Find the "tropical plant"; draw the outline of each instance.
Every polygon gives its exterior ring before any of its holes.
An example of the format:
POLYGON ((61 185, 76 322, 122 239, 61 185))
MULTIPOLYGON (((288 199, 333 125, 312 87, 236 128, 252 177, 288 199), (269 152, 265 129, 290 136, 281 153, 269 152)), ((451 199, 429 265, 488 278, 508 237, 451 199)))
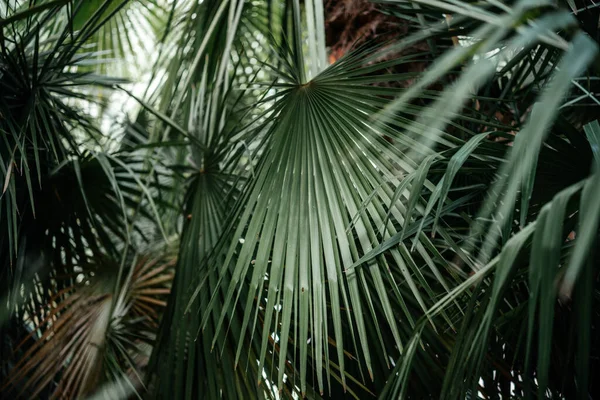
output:
POLYGON ((336 9, 366 10, 378 20, 364 27, 386 26, 384 37, 336 45, 329 55, 333 3, 316 0, 102 0, 13 0, 0 7, 0 127, 4 140, 0 152, 4 186, 0 205, 1 275, 2 392, 10 396, 76 398, 87 396, 159 398, 407 398, 593 397, 599 391, 592 377, 598 374, 599 274, 595 256, 600 218, 600 126, 598 122, 598 7, 575 0, 560 5, 547 1, 379 0, 370 5, 341 1, 336 9))

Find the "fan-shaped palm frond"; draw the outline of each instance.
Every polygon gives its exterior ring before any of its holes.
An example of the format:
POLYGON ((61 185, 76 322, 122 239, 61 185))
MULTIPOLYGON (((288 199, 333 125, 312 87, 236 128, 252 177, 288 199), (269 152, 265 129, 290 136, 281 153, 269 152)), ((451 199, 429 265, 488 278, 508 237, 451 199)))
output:
MULTIPOLYGON (((95 54, 81 53, 82 46, 106 21, 94 15, 75 33, 71 21, 62 22, 52 17, 64 12, 71 12, 68 2, 44 2, 16 3, 4 10, 8 15, 3 21, 0 51, 0 83, 3 88, 0 98, 0 128, 4 139, 0 151, 4 185, 1 200, 0 239, 2 266, 0 326, 2 330, 2 377, 8 376, 14 368, 13 360, 18 357, 10 348, 25 332, 24 318, 36 316, 42 310, 72 292, 83 265, 108 257, 116 261, 133 246, 131 236, 142 237, 146 235, 140 228, 140 219, 156 218, 156 207, 149 188, 138 177, 145 166, 133 153, 114 155, 97 150, 102 147, 103 137, 92 116, 84 111, 86 104, 101 102, 93 89, 100 87, 110 88, 124 81, 86 72, 81 66, 95 54), (144 206, 135 222, 131 211, 141 204, 144 206), (59 25, 56 35, 48 34, 59 25)), ((34 392, 47 386, 53 377, 44 376, 41 381, 20 380, 27 383, 22 389, 34 392)), ((106 303, 99 297, 97 305, 106 303)), ((67 384, 86 385, 81 382, 67 384)), ((44 340, 36 344, 42 347, 44 340)))
POLYGON ((206 281, 209 289, 201 291, 195 299, 193 309, 208 303, 212 290, 217 289, 218 274, 206 267, 204 260, 218 243, 232 208, 245 182, 244 174, 246 162, 253 168, 244 139, 255 135, 261 129, 247 125, 249 110, 240 104, 241 92, 236 89, 237 79, 231 77, 231 67, 235 70, 236 64, 231 65, 228 56, 234 42, 243 3, 233 2, 206 2, 191 8, 199 22, 197 38, 180 38, 190 41, 192 46, 199 46, 196 53, 185 55, 173 63, 173 74, 182 74, 177 99, 163 106, 167 115, 145 104, 146 111, 167 126, 167 130, 158 133, 163 139, 182 134, 189 138, 189 147, 164 154, 182 165, 187 160, 187 181, 185 185, 184 226, 174 287, 163 322, 157 349, 152 363, 149 383, 157 397, 171 396, 192 398, 205 394, 219 398, 220 393, 229 398, 253 398, 261 391, 254 379, 250 380, 244 370, 235 368, 231 340, 220 341, 222 353, 210 352, 214 329, 210 323, 200 334, 199 318, 190 316, 188 311, 194 288, 191 282, 206 281), (238 135, 237 141, 232 141, 233 135, 238 135), (218 21, 228 21, 223 25, 218 21), (182 121, 181 126, 175 121, 182 121))
POLYGON ((1 295, 3 392, 14 396, 77 397, 94 393, 125 397, 137 394, 157 398, 345 398, 587 397, 595 395, 598 271, 594 258, 600 220, 598 173, 597 73, 598 9, 579 0, 558 4, 534 1, 381 0, 368 9, 400 17, 397 39, 387 30, 383 41, 365 42, 347 53, 327 58, 325 12, 322 0, 151 0, 29 0, 11 0, 0 5, 0 134, 0 169, 4 184, 0 203, 1 295), (107 129, 107 90, 115 88, 140 108, 119 118, 126 126, 107 129), (177 265, 170 256, 135 257, 162 236, 180 236, 177 265), (135 86, 106 76, 107 70, 135 78, 135 86))
MULTIPOLYGON (((306 391, 307 359, 312 361, 320 390, 325 390, 323 373, 336 364, 343 386, 346 381, 346 352, 361 364, 373 378, 375 369, 387 369, 387 353, 399 354, 419 307, 424 312, 434 301, 430 281, 418 266, 423 263, 445 283, 434 260, 438 253, 426 236, 419 244, 418 260, 404 247, 392 250, 389 261, 382 257, 363 268, 355 268, 355 262, 379 243, 379 230, 386 224, 385 238, 396 232, 388 216, 401 220, 403 206, 387 208, 400 177, 417 169, 399 148, 390 147, 386 137, 407 145, 400 129, 411 125, 406 118, 393 118, 377 130, 371 129, 364 119, 377 114, 388 101, 382 95, 392 96, 397 90, 378 88, 368 85, 381 79, 378 75, 365 76, 391 64, 362 67, 369 59, 369 52, 346 57, 308 82, 298 81, 301 74, 291 58, 282 58, 282 65, 289 67, 278 74, 289 78, 276 86, 280 89, 274 97, 270 126, 256 173, 244 197, 223 260, 217 257, 208 262, 222 274, 227 292, 214 294, 213 301, 223 301, 223 306, 215 307, 220 316, 217 327, 227 322, 234 330, 241 323, 241 335, 260 336, 259 380, 266 365, 270 338, 291 338, 287 347, 275 339, 271 353, 278 356, 265 373, 276 374, 278 387, 283 386, 287 364, 299 369, 301 391, 306 391), (362 203, 374 198, 379 202, 362 209, 362 203), (377 366, 370 358, 375 351, 377 366)), ((236 359, 246 352, 243 341, 238 341, 236 359)), ((439 138, 440 146, 449 145, 445 138, 439 138)), ((443 267, 450 265, 440 257, 443 267)))
POLYGON ((78 274, 55 279, 69 279, 73 284, 52 294, 47 303, 24 317, 31 333, 13 350, 22 353, 3 388, 5 395, 16 394, 20 397, 34 398, 44 392, 51 398, 79 398, 95 391, 100 382, 118 382, 125 387, 120 390, 126 394, 128 385, 138 391, 142 386, 142 370, 146 365, 154 338, 153 334, 170 288, 174 259, 168 253, 155 256, 136 256, 122 274, 118 273, 120 264, 107 258, 100 264, 92 265, 80 264, 78 274))
MULTIPOLYGON (((167 0, 90 0, 86 1, 78 0, 10 0, 0 11, 0 16, 4 18, 3 27, 15 23, 31 25, 36 22, 42 22, 37 28, 44 39, 59 35, 67 27, 73 33, 85 33, 82 52, 92 51, 97 61, 92 64, 88 61, 86 65, 93 65, 92 71, 103 74, 117 74, 123 77, 135 76, 136 72, 147 69, 152 63, 140 63, 140 59, 146 61, 152 59, 159 41, 170 30, 169 21, 176 4, 171 5, 167 0)), ((6 31, 5 37, 11 37, 14 32, 6 31)))

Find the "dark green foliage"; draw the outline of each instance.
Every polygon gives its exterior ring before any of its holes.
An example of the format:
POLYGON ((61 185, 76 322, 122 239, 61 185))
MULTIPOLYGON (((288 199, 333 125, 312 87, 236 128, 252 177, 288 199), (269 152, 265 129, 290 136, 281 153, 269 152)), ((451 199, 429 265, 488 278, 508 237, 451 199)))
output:
POLYGON ((380 12, 397 17, 407 35, 381 44, 364 44, 328 65, 321 0, 35 1, 11 1, 0 8, 0 166, 3 188, 0 200, 0 314, 2 393, 12 396, 78 398, 85 395, 154 398, 443 398, 588 398, 598 392, 598 267, 596 251, 600 218, 598 92, 598 8, 572 1, 557 5, 550 2, 378 0, 380 12), (124 101, 118 123, 111 120, 115 101, 124 101), (146 88, 127 85, 126 75, 146 88))

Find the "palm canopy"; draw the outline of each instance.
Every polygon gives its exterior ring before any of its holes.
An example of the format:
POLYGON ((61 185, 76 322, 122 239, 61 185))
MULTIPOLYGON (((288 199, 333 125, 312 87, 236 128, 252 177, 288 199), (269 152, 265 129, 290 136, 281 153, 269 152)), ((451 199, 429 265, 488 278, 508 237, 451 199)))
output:
POLYGON ((99 396, 175 398, 422 397, 582 397, 595 394, 598 272, 593 252, 598 239, 598 144, 600 132, 596 111, 598 17, 596 7, 580 3, 401 0, 378 1, 377 8, 402 34, 388 34, 385 41, 362 43, 329 64, 323 2, 319 0, 135 1, 14 1, 0 8, 2 36, 0 126, 5 139, 0 149, 4 187, 1 202, 2 284, 3 392, 26 397, 82 397, 100 389, 99 396), (108 104, 126 98, 129 112, 114 122, 108 104), (55 367, 44 357, 58 358, 55 367))

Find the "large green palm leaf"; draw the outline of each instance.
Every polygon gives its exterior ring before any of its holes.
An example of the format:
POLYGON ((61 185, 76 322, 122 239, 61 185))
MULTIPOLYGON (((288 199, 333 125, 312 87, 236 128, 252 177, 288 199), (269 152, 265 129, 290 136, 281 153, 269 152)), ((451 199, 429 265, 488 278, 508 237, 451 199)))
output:
MULTIPOLYGON (((384 393, 388 396, 414 396, 409 383, 418 361, 429 357, 418 344, 431 345, 431 340, 445 344, 448 356, 447 371, 433 380, 443 382, 442 386, 429 388, 444 398, 460 398, 478 393, 530 396, 536 391, 540 397, 582 394, 588 391, 589 356, 596 350, 587 339, 578 343, 573 339, 576 331, 561 325, 574 320, 584 339, 594 331, 592 270, 593 245, 598 229, 596 217, 597 202, 590 197, 595 175, 589 177, 590 145, 584 141, 581 127, 582 113, 573 113, 572 105, 591 95, 589 89, 581 86, 579 77, 596 54, 596 45, 583 34, 567 36, 571 41, 567 46, 558 44, 565 38, 551 33, 569 25, 576 26, 578 21, 566 13, 542 15, 533 20, 522 17, 529 24, 512 37, 519 41, 535 39, 532 43, 510 54, 504 67, 488 69, 485 79, 493 78, 488 85, 484 79, 474 88, 482 94, 498 85, 502 91, 500 97, 478 98, 477 107, 492 106, 492 112, 499 111, 517 120, 511 124, 516 134, 514 145, 505 157, 499 152, 498 174, 487 190, 486 198, 472 215, 476 218, 468 240, 461 250, 472 254, 477 272, 432 308, 420 322, 406 355, 401 357, 384 393), (457 334, 432 336, 427 322, 444 310, 452 315, 457 304, 464 304, 462 322, 457 334), (564 303, 575 285, 574 308, 582 312, 570 312, 564 303), (527 34, 541 28, 550 30, 532 37, 527 34), (570 91, 584 91, 588 96, 568 96, 570 91), (582 187, 586 188, 579 206, 576 198, 582 187), (586 271, 587 278, 577 281, 579 271, 586 271), (557 283, 563 298, 557 304, 557 283), (565 51, 562 61, 556 48, 565 51), (586 218, 576 223, 576 215, 586 218), (535 44, 538 39, 545 41, 544 45, 535 44), (574 127, 566 119, 577 122, 574 127)), ((470 33, 475 45, 487 52, 497 46, 501 54, 511 47, 511 34, 507 30, 495 39, 492 31, 501 32, 506 26, 488 12, 498 5, 476 8, 466 4, 422 3, 433 8, 450 9, 471 19, 479 19, 484 22, 478 30, 470 33), (485 47, 486 40, 500 40, 489 47, 485 47)), ((482 61, 467 69, 455 86, 444 97, 469 104, 473 95, 471 91, 459 92, 461 82, 487 68, 482 61)), ((445 117, 453 117, 457 111, 456 105, 439 101, 422 115, 434 118, 434 127, 445 127, 445 117)), ((447 178, 457 172, 450 166, 432 194, 422 219, 435 212, 435 204, 451 185, 447 178)), ((444 69, 451 68, 453 55, 449 54, 423 76, 422 88, 440 77, 444 69)), ((397 237, 375 251, 373 256, 404 239, 397 237)), ((482 159, 485 153, 471 149, 464 155, 482 159)), ((410 90, 392 106, 403 106, 410 95, 410 90)), ((593 147, 594 130, 591 125, 585 128, 593 147)), ((478 129, 486 131, 491 124, 480 119, 478 129)), ((513 7, 507 15, 521 15, 513 7)), ((519 5, 525 9, 533 5, 525 2, 519 5)), ((458 56, 464 50, 460 47, 453 52, 458 56)), ((467 151, 468 143, 459 152, 467 151)))
MULTIPOLYGON (((241 324, 241 335, 260 336, 259 371, 264 367, 268 351, 277 354, 274 365, 265 371, 282 387, 288 362, 299 369, 302 392, 306 390, 307 360, 311 360, 319 388, 325 390, 323 375, 329 376, 331 365, 337 365, 343 386, 346 381, 347 350, 374 380, 373 370, 387 367, 387 353, 398 354, 419 308, 424 312, 433 302, 434 292, 421 269, 423 264, 445 283, 436 263, 441 262, 443 270, 449 266, 426 237, 422 240, 429 245, 430 251, 419 241, 419 256, 413 256, 406 247, 391 250, 389 260, 381 256, 358 269, 354 263, 380 243, 380 229, 387 224, 383 239, 397 232, 389 216, 402 223, 401 206, 387 209, 401 176, 416 169, 398 148, 390 147, 386 137, 405 142, 398 128, 409 126, 407 118, 392 118, 386 125, 374 130, 364 121, 386 105, 382 94, 392 95, 395 91, 371 87, 369 83, 378 81, 380 76, 360 77, 384 67, 360 67, 369 60, 363 53, 342 60, 308 82, 283 81, 273 103, 269 129, 255 175, 242 198, 223 261, 218 256, 209 260, 209 267, 221 272, 225 293, 216 292, 207 310, 202 310, 204 321, 209 319, 211 307, 220 315, 217 327, 241 324), (276 339, 270 346, 271 338, 289 338, 288 346, 284 346, 276 339), (405 300, 399 286, 408 292, 409 300, 405 300), (366 207, 362 203, 377 200, 366 207), (244 313, 235 314, 239 306, 244 313)), ((283 58, 282 64, 290 67, 279 76, 297 77, 301 75, 292 60, 283 58)), ((236 359, 245 353, 243 341, 238 341, 236 359)), ((196 291, 207 290, 202 284, 196 291)), ((440 145, 449 143, 442 137, 440 145)))

